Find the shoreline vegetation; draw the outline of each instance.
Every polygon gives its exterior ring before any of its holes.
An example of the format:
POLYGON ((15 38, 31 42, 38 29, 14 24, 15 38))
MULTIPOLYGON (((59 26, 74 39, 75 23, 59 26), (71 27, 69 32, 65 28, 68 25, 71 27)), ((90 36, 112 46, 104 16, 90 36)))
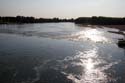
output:
POLYGON ((76 19, 75 18, 75 23, 78 24, 84 24, 97 25, 125 25, 125 17, 105 17, 101 16, 97 17, 98 16, 95 16, 91 17, 80 17, 76 19))
POLYGON ((67 19, 53 18, 38 18, 32 17, 18 16, 15 17, 7 16, 4 17, 0 16, 0 24, 17 24, 32 23, 44 23, 59 22, 74 22, 76 24, 91 25, 125 25, 125 17, 107 17, 99 16, 97 17, 98 16, 86 17, 79 17, 75 19, 71 18, 72 19, 67 19))
POLYGON ((52 18, 42 18, 28 17, 23 16, 9 17, 11 16, 1 17, 0 15, 0 24, 18 24, 31 23, 45 23, 58 22, 74 22, 74 19, 66 19, 52 18))

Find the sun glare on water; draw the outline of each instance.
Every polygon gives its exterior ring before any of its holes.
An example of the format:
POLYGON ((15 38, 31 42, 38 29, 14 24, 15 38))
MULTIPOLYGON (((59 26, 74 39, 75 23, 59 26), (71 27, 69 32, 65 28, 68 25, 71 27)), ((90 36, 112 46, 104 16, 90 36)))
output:
MULTIPOLYGON (((84 50, 86 49, 82 50, 84 51, 78 50, 74 56, 69 56, 64 59, 64 61, 70 62, 71 64, 71 65, 67 65, 66 63, 66 68, 71 67, 72 64, 72 66, 77 68, 77 67, 79 68, 80 66, 80 73, 75 74, 70 72, 71 73, 64 73, 66 74, 68 79, 70 79, 76 83, 107 83, 112 82, 114 83, 114 78, 109 75, 105 71, 109 70, 113 65, 118 64, 118 62, 117 61, 113 61, 109 62, 104 58, 106 57, 99 55, 104 53, 99 53, 103 51, 99 49, 101 48, 99 47, 98 47, 96 43, 101 42, 105 44, 106 43, 110 43, 111 41, 109 37, 107 37, 107 36, 103 30, 102 29, 94 28, 84 28, 84 30, 76 32, 76 33, 71 35, 69 38, 74 41, 81 42, 88 41, 86 42, 92 43, 92 46, 90 46, 91 48, 84 50)), ((111 57, 107 57, 105 58, 109 58, 111 57)), ((76 69, 75 71, 77 71, 76 69)))
POLYGON ((78 32, 75 34, 73 34, 71 38, 72 38, 72 40, 80 41, 83 40, 89 40, 95 42, 108 42, 108 39, 105 37, 103 32, 98 30, 99 29, 85 29, 85 30, 78 32))
POLYGON ((74 82, 75 83, 108 83, 109 81, 113 81, 113 78, 109 77, 107 73, 103 71, 110 69, 108 68, 110 68, 114 65, 118 63, 117 62, 107 63, 103 58, 99 56, 98 52, 98 48, 94 48, 92 49, 91 49, 87 51, 84 52, 80 51, 79 51, 77 55, 73 57, 68 57, 68 59, 66 59, 67 61, 70 60, 68 61, 73 60, 74 62, 72 64, 77 67, 77 66, 81 66, 83 68, 82 73, 82 74, 76 75, 69 73, 71 74, 67 74, 67 78, 73 80, 74 82), (103 67, 99 67, 99 65, 103 65, 103 67), (78 61, 79 59, 79 62, 75 62, 76 60, 78 61))
POLYGON ((84 36, 95 42, 104 41, 106 41, 106 38, 102 36, 104 34, 96 29, 91 29, 86 31, 85 31, 84 35, 86 35, 84 36))

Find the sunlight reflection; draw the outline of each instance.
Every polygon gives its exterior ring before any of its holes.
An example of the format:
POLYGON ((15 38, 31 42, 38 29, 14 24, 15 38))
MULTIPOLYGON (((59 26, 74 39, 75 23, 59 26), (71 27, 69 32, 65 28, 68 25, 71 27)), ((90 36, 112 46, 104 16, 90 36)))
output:
POLYGON ((77 41, 82 40, 86 40, 84 39, 90 40, 94 42, 107 42, 108 40, 104 35, 104 33, 103 32, 98 30, 99 29, 86 29, 83 31, 78 32, 75 34, 73 34, 71 38, 74 40, 79 40, 77 41))
POLYGON ((84 36, 95 42, 104 41, 106 41, 106 38, 103 36, 102 35, 104 34, 96 29, 91 29, 86 31, 85 32, 84 34, 86 35, 84 36))
POLYGON ((100 83, 101 81, 106 82, 106 74, 105 76, 104 72, 101 71, 97 68, 95 68, 96 65, 100 65, 98 64, 102 61, 98 59, 99 57, 97 53, 97 49, 94 48, 94 49, 87 51, 86 54, 82 55, 84 56, 82 57, 86 59, 82 59, 82 64, 84 68, 83 72, 84 70, 84 72, 82 76, 81 75, 81 80, 77 81, 80 83, 83 83, 81 82, 86 83, 100 83))
POLYGON ((87 71, 91 71, 94 67, 94 65, 92 59, 88 59, 86 63, 86 69, 87 71))
POLYGON ((74 60, 81 60, 78 62, 72 62, 73 65, 74 63, 74 65, 83 67, 82 74, 75 76, 77 75, 72 74, 68 74, 68 78, 72 80, 76 83, 106 83, 110 80, 112 80, 108 78, 108 75, 104 72, 105 68, 106 70, 108 69, 113 65, 117 64, 116 62, 108 63, 101 58, 98 54, 98 50, 97 48, 93 48, 93 49, 83 52, 80 51, 77 55, 73 57, 69 57, 66 59, 64 59, 69 61, 70 60, 76 61, 74 60), (103 67, 99 67, 99 65, 103 65, 103 67))

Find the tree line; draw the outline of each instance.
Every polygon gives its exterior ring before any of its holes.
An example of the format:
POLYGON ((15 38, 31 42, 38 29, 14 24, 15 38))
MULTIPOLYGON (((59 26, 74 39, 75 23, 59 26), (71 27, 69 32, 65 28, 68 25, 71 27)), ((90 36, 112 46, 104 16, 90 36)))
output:
POLYGON ((75 19, 71 18, 73 19, 66 19, 52 18, 41 18, 29 17, 21 16, 17 16, 15 17, 0 17, 0 24, 4 24, 17 23, 21 24, 22 23, 42 23, 57 22, 75 22, 77 24, 84 24, 99 25, 125 25, 125 16, 124 18, 110 17, 106 17, 98 16, 100 17, 95 16, 89 17, 80 17, 75 19))
POLYGON ((73 19, 66 19, 52 18, 42 18, 28 17, 21 16, 17 16, 15 17, 0 17, 0 24, 4 24, 17 23, 21 24, 22 23, 45 23, 48 22, 46 23, 51 22, 72 22, 75 20, 73 19))
POLYGON ((124 18, 110 17, 101 17, 103 16, 96 17, 98 16, 95 16, 91 17, 80 17, 76 19, 75 18, 75 23, 78 24, 85 24, 98 25, 125 25, 125 16, 124 18))

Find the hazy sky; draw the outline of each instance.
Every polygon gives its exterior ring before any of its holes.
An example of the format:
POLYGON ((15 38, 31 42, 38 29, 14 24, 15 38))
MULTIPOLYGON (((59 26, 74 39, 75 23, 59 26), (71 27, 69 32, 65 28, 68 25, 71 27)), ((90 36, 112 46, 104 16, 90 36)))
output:
POLYGON ((51 17, 70 18, 74 17, 73 18, 84 16, 110 16, 114 17, 115 16, 120 17, 124 17, 125 15, 125 0, 0 0, 0 16, 14 16, 21 15, 26 16, 43 17, 51 17))

